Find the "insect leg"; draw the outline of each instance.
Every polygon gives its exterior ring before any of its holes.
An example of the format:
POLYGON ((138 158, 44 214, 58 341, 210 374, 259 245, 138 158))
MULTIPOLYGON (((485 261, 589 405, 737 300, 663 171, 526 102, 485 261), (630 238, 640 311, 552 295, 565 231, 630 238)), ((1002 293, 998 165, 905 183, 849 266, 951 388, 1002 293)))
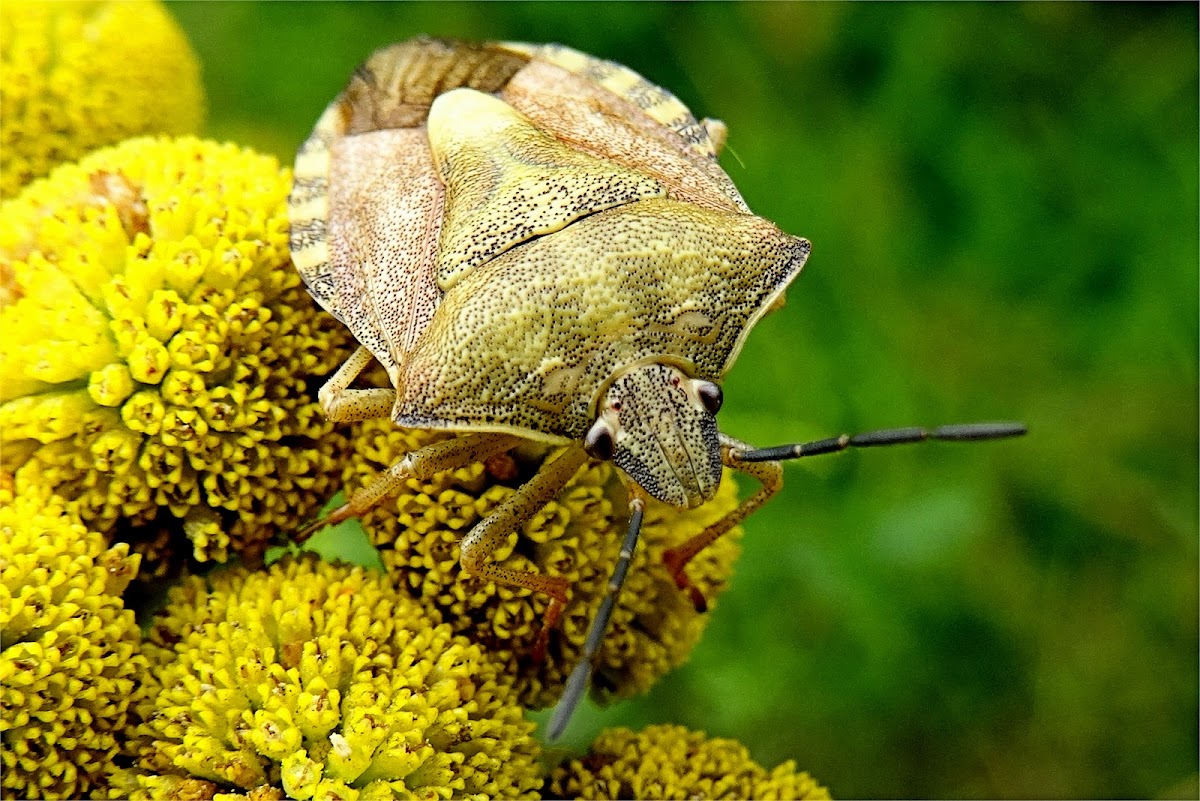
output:
POLYGON ((390 416, 396 397, 394 388, 348 389, 350 385, 359 374, 370 365, 374 358, 366 346, 360 346, 319 390, 318 398, 324 412, 329 419, 338 422, 352 422, 390 416))
POLYGON ((607 629, 618 595, 623 584, 636 546, 642 523, 646 500, 631 491, 629 527, 605 595, 592 621, 579 661, 567 680, 563 693, 556 706, 548 728, 548 739, 554 741, 560 736, 587 688, 594 666, 594 660, 607 629))
POLYGON ((679 589, 687 591, 697 612, 706 611, 707 603, 702 593, 692 585, 684 570, 693 557, 760 507, 783 487, 782 467, 775 461, 748 463, 736 457, 735 453, 749 449, 745 444, 721 433, 720 437, 722 464, 748 474, 760 482, 760 488, 735 509, 680 545, 663 552, 663 561, 679 589))
POLYGON ((531 479, 496 507, 489 516, 475 525, 462 540, 460 562, 465 570, 484 579, 519 587, 550 596, 551 602, 532 652, 533 661, 540 663, 544 658, 550 630, 555 626, 564 608, 569 581, 563 578, 507 568, 489 561, 494 551, 506 541, 509 534, 519 527, 558 494, 588 457, 581 447, 575 445, 568 448, 546 465, 531 479))
POLYGON ((505 434, 480 433, 438 441, 407 454, 385 471, 377 475, 370 484, 354 493, 349 500, 326 517, 309 524, 295 535, 294 541, 302 542, 320 529, 366 513, 384 498, 395 491, 407 478, 426 479, 439 472, 483 461, 492 455, 516 446, 521 440, 517 437, 505 434))

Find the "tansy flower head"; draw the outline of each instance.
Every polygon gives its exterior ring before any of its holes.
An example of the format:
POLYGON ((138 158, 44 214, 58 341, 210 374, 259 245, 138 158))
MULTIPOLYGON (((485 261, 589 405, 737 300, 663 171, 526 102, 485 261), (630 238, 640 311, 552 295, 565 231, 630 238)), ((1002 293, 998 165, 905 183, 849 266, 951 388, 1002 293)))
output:
POLYGON ((147 665, 139 650, 140 634, 132 612, 124 609, 120 594, 137 571, 138 556, 129 554, 125 543, 108 548, 101 534, 89 531, 67 512, 62 501, 48 496, 14 496, 6 489, 0 489, 0 726, 4 796, 22 798, 77 798, 102 784, 120 744, 116 738, 124 727, 135 680, 147 665))
MULTIPOLYGON (((523 702, 535 708, 554 704, 579 656, 592 618, 608 585, 627 524, 626 494, 610 463, 588 462, 554 500, 531 519, 495 557, 510 568, 568 577, 572 583, 568 603, 558 630, 551 634, 546 661, 537 665, 529 657, 549 603, 546 596, 473 578, 459 567, 459 544, 463 536, 535 472, 547 454, 545 447, 530 445, 480 464, 439 474, 428 481, 409 480, 398 497, 380 504, 361 521, 389 569, 409 592, 461 633, 499 655, 519 678, 523 702)), ((640 543, 599 656, 592 686, 603 696, 627 697, 644 691, 658 678, 683 662, 699 639, 708 620, 675 585, 662 563, 662 551, 685 540, 735 507, 737 490, 731 477, 726 477, 716 498, 695 510, 679 510, 654 501, 647 508, 640 543)), ((355 455, 346 469, 347 492, 369 483, 372 476, 408 452, 445 435, 396 428, 390 421, 369 421, 354 428, 355 455)), ((697 556, 688 568, 689 577, 711 602, 723 588, 739 550, 740 529, 733 530, 697 556)))
POLYGON ((560 799, 762 799, 828 799, 830 794, 806 773, 796 771, 794 763, 789 761, 769 771, 752 760, 746 748, 734 740, 707 737, 679 726, 657 725, 636 733, 622 727, 601 732, 584 759, 571 760, 553 770, 545 797, 560 799))
POLYGON ((159 2, 6 0, 0 6, 0 106, 4 111, 0 124, 0 197, 11 197, 27 182, 47 174, 54 165, 76 159, 93 150, 135 135, 151 133, 185 134, 197 132, 202 119, 204 103, 198 64, 181 30, 159 2))
POLYGON ((309 559, 286 559, 259 573, 235 568, 210 574, 211 589, 195 577, 173 590, 169 607, 150 630, 145 648, 152 667, 136 706, 141 720, 132 743, 136 765, 120 774, 113 788, 114 797, 222 797, 347 799, 529 797, 540 787, 537 744, 513 693, 511 680, 482 649, 433 621, 383 575, 309 559))
POLYGON ((142 138, 99 151, 32 184, 0 211, 0 268, 8 301, 0 306, 0 421, 5 437, 3 466, 16 473, 16 486, 46 486, 62 496, 90 527, 134 542, 160 571, 174 544, 182 542, 197 560, 224 560, 231 549, 253 558, 276 533, 309 516, 333 492, 345 442, 325 419, 315 400, 315 387, 346 357, 349 335, 338 322, 314 306, 289 260, 285 207, 290 175, 275 160, 240 148, 187 138, 176 140, 142 138))

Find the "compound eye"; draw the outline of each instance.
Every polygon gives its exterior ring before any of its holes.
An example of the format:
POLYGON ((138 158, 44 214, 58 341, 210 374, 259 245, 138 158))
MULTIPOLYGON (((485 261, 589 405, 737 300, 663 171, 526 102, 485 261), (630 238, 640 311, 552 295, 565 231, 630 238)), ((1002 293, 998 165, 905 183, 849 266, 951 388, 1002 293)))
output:
POLYGON ((710 414, 715 415, 721 407, 723 402, 723 393, 720 387, 713 383, 705 381, 698 381, 696 387, 697 393, 703 405, 710 414))
POLYGON ((614 433, 605 421, 599 420, 588 430, 583 443, 585 451, 593 458, 603 461, 608 461, 612 459, 615 447, 614 433))

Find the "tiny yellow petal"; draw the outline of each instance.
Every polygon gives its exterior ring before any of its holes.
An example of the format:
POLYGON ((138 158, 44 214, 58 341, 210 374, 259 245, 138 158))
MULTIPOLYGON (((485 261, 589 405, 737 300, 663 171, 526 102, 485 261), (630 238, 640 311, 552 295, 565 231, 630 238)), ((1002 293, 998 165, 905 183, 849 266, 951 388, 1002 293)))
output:
POLYGON ((128 356, 128 362, 130 373, 136 381, 146 384, 158 384, 165 376, 169 363, 168 353, 164 345, 159 341, 147 335, 140 339, 128 356))
POLYGON ((127 365, 120 363, 114 363, 92 373, 89 382, 88 392, 92 399, 101 406, 117 407, 124 403, 132 393, 134 389, 133 378, 127 365))

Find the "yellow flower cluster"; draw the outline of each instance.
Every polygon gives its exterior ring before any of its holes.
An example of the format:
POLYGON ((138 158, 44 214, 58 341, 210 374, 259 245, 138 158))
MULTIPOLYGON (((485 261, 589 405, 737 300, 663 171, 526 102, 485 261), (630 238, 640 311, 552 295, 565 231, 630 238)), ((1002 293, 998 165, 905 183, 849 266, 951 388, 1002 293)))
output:
POLYGON ((125 0, 7 0, 0 4, 0 130, 0 197, 11 197, 26 183, 49 172, 54 165, 76 159, 92 150, 132 136, 151 133, 183 134, 197 132, 203 116, 204 101, 197 61, 182 31, 159 2, 129 2, 125 0))
MULTIPOLYGON (((495 556, 510 568, 568 577, 573 584, 560 628, 552 633, 545 662, 537 665, 528 659, 548 606, 547 596, 475 579, 459 567, 459 543, 466 532, 527 480, 547 455, 544 447, 529 445, 483 464, 441 473, 426 481, 409 480, 400 494, 369 513, 361 523, 380 551, 385 565, 412 594, 460 633, 496 653, 518 677, 523 703, 536 708, 554 704, 579 656, 592 618, 602 598, 616 562, 628 515, 624 489, 610 463, 591 462, 585 465, 557 497, 524 525, 495 556)), ((703 632, 709 616, 697 613, 687 595, 679 591, 662 563, 662 551, 684 541, 735 507, 737 487, 728 475, 714 501, 686 512, 653 501, 646 510, 641 541, 599 656, 592 687, 603 696, 627 697, 647 690, 660 676, 684 662, 703 632)), ((399 459, 401 455, 445 435, 400 429, 385 420, 362 423, 353 432, 354 455, 345 470, 347 492, 369 483, 373 475, 399 459)), ((698 555, 687 569, 693 582, 711 603, 725 586, 739 551, 740 529, 735 529, 698 555)))
POLYGON ((138 559, 124 543, 108 549, 101 534, 89 531, 66 511, 62 502, 49 496, 14 496, 6 489, 0 491, 0 629, 4 645, 0 653, 0 740, 5 798, 77 798, 103 783, 120 745, 118 737, 125 727, 132 690, 147 664, 139 652, 140 634, 132 611, 125 610, 120 595, 137 571, 138 559))
POLYGON ((152 667, 136 703, 140 722, 131 743, 136 766, 117 775, 111 797, 176 797, 333 799, 349 801, 402 798, 534 797, 541 784, 538 746, 514 696, 511 678, 481 649, 434 622, 385 576, 314 560, 288 558, 263 571, 223 570, 210 575, 211 590, 198 577, 172 590, 170 606, 150 630, 144 648, 152 667))
POLYGON ((350 335, 330 316, 314 307, 289 259, 285 205, 290 176, 275 160, 237 147, 187 138, 177 140, 142 138, 99 151, 32 184, 0 210, 0 425, 5 435, 4 468, 15 473, 17 486, 46 487, 66 499, 89 527, 132 541, 151 563, 144 570, 163 572, 169 557, 224 561, 231 549, 255 559, 270 538, 310 515, 334 491, 345 439, 323 418, 314 389, 345 358, 350 335))
POLYGON ((639 734, 624 728, 606 730, 599 735, 585 758, 569 761, 553 770, 545 797, 561 799, 755 799, 764 801, 795 799, 829 799, 829 793, 806 773, 796 771, 794 763, 789 761, 769 771, 754 762, 745 747, 733 740, 708 737, 679 726, 659 725, 649 727, 639 734))

